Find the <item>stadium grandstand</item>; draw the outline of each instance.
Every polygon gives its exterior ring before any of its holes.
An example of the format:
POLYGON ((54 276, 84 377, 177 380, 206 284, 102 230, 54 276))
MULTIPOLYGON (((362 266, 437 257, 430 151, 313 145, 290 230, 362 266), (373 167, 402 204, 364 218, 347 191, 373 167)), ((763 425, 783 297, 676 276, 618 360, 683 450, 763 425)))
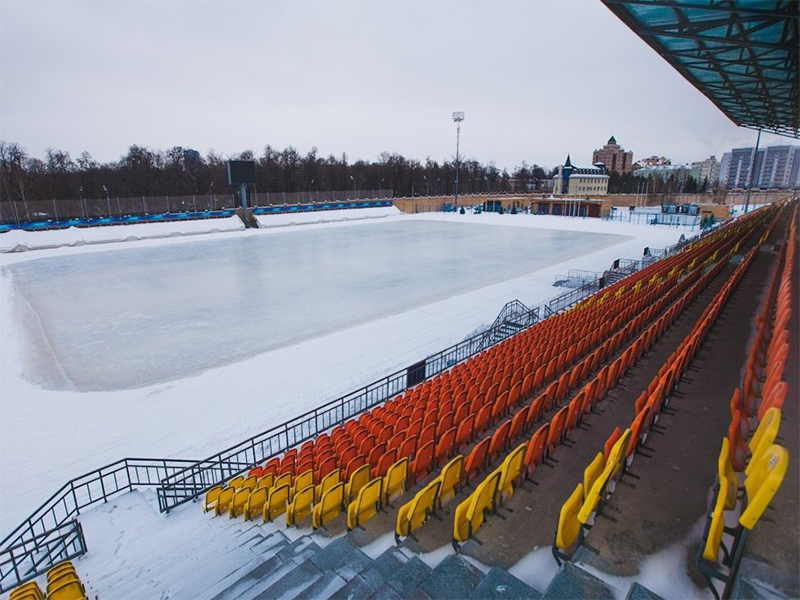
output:
MULTIPOLYGON (((675 597, 794 598, 800 596, 798 384, 798 198, 789 196, 731 220, 623 273, 609 273, 596 292, 543 318, 503 325, 503 335, 483 337, 480 346, 436 364, 425 360, 401 375, 262 432, 201 460, 126 458, 66 483, 0 542, 0 590, 11 599, 138 598, 659 598, 651 582, 666 578, 675 597), (136 547, 136 563, 116 557, 122 542, 136 547), (672 560, 676 546, 691 558, 688 565, 672 560), (681 573, 688 573, 693 587, 680 587, 681 573)), ((608 7, 739 125, 798 137, 797 3, 696 0, 602 0, 608 7)))

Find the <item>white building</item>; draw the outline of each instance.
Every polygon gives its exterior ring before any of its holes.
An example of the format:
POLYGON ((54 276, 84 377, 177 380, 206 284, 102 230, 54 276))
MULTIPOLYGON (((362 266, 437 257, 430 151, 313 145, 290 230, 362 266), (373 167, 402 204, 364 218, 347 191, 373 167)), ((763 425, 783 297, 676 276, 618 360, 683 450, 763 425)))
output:
POLYGON ((573 165, 568 154, 565 164, 558 166, 556 175, 553 179, 553 196, 569 196, 580 197, 600 195, 606 195, 608 191, 608 185, 610 177, 606 174, 606 168, 603 163, 587 166, 573 165))
POLYGON ((719 179, 720 184, 729 188, 747 188, 750 182, 751 172, 751 160, 754 164, 752 175, 752 187, 767 189, 787 189, 797 187, 800 182, 800 146, 780 145, 760 148, 756 153, 754 147, 734 149, 730 152, 724 154, 721 163, 719 179))

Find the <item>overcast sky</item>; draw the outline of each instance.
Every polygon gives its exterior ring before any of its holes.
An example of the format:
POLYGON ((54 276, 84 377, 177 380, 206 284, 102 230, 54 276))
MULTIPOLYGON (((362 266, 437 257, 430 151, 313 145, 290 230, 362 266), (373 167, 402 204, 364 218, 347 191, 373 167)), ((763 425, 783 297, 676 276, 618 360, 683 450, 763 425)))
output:
MULTIPOLYGON (((315 145, 322 155, 347 153, 349 159, 375 160, 382 151, 398 152, 412 158, 446 160, 455 154, 455 129, 451 111, 465 110, 461 142, 462 154, 509 169, 525 161, 555 167, 570 153, 574 162, 583 163, 612 135, 637 158, 660 154, 682 163, 755 143, 756 132, 737 127, 597 0, 376 1, 270 2, 117 0, 81 1, 0 0, 0 139, 19 143, 41 158, 48 147, 67 150, 75 157, 84 149, 101 161, 117 160, 132 143, 162 150, 177 145, 226 154, 251 149, 258 155, 267 143, 279 149, 292 145, 304 154, 315 145)), ((764 134, 762 144, 797 143, 792 139, 764 134)))

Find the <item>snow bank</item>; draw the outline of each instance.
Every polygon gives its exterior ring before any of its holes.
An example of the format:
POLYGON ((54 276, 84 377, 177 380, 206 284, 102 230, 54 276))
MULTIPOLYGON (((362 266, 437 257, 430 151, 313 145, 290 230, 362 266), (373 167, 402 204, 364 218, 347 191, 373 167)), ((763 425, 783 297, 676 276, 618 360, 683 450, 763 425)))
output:
POLYGON ((12 230, 0 235, 0 252, 12 252, 70 246, 150 239, 168 237, 244 230, 244 225, 238 215, 224 218, 108 226, 81 228, 72 227, 65 229, 37 231, 12 230))
POLYGON ((400 215, 401 211, 394 206, 381 207, 346 209, 274 214, 264 215, 255 215, 259 228, 281 227, 294 225, 322 223, 379 218, 400 215))

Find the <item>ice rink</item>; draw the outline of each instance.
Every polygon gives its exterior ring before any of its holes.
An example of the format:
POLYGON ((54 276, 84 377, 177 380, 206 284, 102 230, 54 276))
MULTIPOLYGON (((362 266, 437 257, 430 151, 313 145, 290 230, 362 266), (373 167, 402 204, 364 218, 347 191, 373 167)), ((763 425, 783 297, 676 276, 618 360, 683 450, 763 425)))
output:
POLYGON ((286 234, 199 241, 175 247, 166 246, 32 260, 8 268, 17 288, 17 312, 25 334, 27 378, 46 387, 84 391, 134 388, 180 378, 363 322, 408 310, 539 269, 554 262, 590 253, 621 240, 618 235, 418 220, 406 220, 321 229, 299 229, 286 234))
POLYGON ((506 302, 517 297, 532 308, 565 291, 551 283, 570 268, 604 270, 617 258, 640 258, 644 246, 662 247, 677 242, 683 230, 589 219, 526 215, 402 215, 368 222, 331 223, 0 254, 0 323, 3 327, 0 355, 0 533, 10 530, 68 479, 126 456, 198 459, 404 367, 465 338, 483 324, 490 324, 506 302))

